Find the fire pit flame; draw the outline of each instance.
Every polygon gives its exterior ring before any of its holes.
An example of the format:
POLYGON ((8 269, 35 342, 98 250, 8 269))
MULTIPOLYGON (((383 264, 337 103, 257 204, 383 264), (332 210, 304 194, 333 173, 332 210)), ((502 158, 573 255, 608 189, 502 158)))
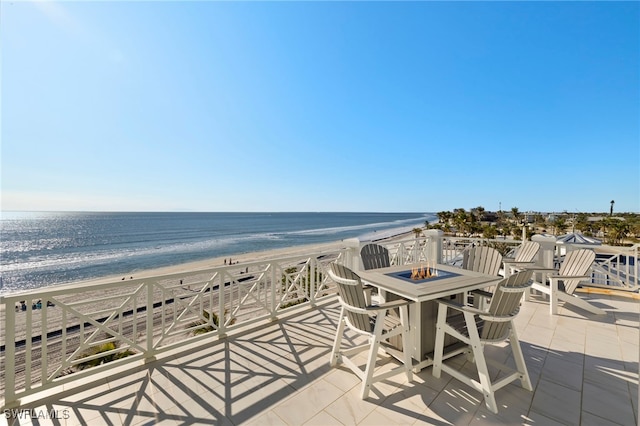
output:
POLYGON ((420 267, 415 267, 411 269, 411 279, 415 280, 419 280, 432 278, 438 276, 438 272, 436 268, 429 267, 429 263, 427 263, 425 268, 425 266, 421 264, 420 267))

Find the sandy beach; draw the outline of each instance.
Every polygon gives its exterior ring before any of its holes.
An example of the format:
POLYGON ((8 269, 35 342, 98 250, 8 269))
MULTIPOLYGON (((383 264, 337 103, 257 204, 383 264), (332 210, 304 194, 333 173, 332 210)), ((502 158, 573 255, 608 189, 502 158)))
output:
MULTIPOLYGON (((301 253, 307 253, 336 248, 344 245, 344 241, 334 241, 334 242, 315 244, 303 245, 253 252, 245 252, 233 255, 183 263, 164 267, 150 269, 131 271, 127 274, 123 275, 110 275, 93 279, 69 283, 56 284, 56 286, 101 284, 125 280, 154 277, 201 270, 228 265, 230 260, 234 263, 244 263, 297 255, 301 253)), ((382 241, 387 243, 408 238, 414 234, 410 232, 379 235, 383 238, 375 241, 382 241)), ((368 234, 367 237, 372 237, 376 234, 368 234)))
MULTIPOLYGON (((212 268, 231 265, 240 265, 264 260, 281 258, 322 251, 335 249, 344 245, 343 241, 337 241, 329 243, 306 245, 256 252, 249 252, 231 256, 219 257, 198 261, 183 263, 165 267, 134 271, 124 275, 113 275, 72 283, 66 283, 44 287, 48 290, 65 289, 69 287, 84 287, 97 284, 119 283, 147 278, 169 276, 182 273, 191 276, 198 276, 196 272, 207 270, 212 268)), ((26 314, 18 314, 16 318, 16 328, 15 333, 16 339, 23 339, 26 332, 25 328, 26 314)), ((24 292, 11 294, 11 296, 22 294, 27 298, 36 295, 32 300, 40 299, 37 295, 38 290, 31 290, 24 292)), ((49 329, 56 323, 55 310, 51 309, 48 317, 49 329)), ((0 303, 0 315, 4 316, 5 305, 0 303)), ((72 303, 78 300, 72 298, 68 298, 64 301, 72 303)), ((113 290, 108 293, 112 294, 118 290, 113 290)), ((4 332, 1 338, 4 342, 4 332)), ((34 315, 34 319, 38 316, 34 315)))
MULTIPOLYGON (((47 290, 62 289, 70 287, 82 287, 97 284, 115 283, 146 278, 168 276, 182 273, 193 275, 200 271, 222 266, 227 266, 233 261, 233 265, 287 257, 299 255, 305 253, 311 253, 335 249, 345 245, 345 241, 336 241, 327 243, 304 245, 254 252, 247 252, 234 255, 184 263, 158 268, 133 271, 125 275, 111 275, 88 280, 71 283, 63 283, 45 287, 47 290)), ((25 323, 26 315, 16 315, 16 339, 25 335, 25 323)), ((387 236, 381 240, 387 243, 408 238, 413 234, 410 232, 387 236)), ((12 293, 11 297, 17 294, 24 294, 26 299, 29 295, 38 293, 38 289, 17 293, 12 293)), ((0 315, 4 317, 5 304, 0 304, 0 315)), ((54 322, 56 318, 49 318, 49 322, 54 322)), ((71 298, 68 302, 74 302, 71 298)), ((1 339, 4 340, 4 332, 1 339)))
POLYGON ((216 257, 208 259, 183 263, 164 267, 133 271, 125 275, 113 275, 72 283, 72 285, 81 285, 100 284, 120 281, 125 280, 155 277, 180 273, 204 270, 216 267, 228 265, 230 260, 234 263, 244 263, 289 256, 321 249, 325 249, 339 246, 341 242, 328 243, 293 247, 256 252, 250 252, 234 255, 222 257, 216 257))

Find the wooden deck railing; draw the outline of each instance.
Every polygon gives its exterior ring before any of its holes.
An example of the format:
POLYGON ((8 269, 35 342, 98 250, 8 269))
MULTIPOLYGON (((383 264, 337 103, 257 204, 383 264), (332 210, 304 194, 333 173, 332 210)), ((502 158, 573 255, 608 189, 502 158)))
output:
POLYGON ((97 374, 114 366, 103 362, 113 359, 118 365, 152 359, 158 354, 210 336, 224 336, 234 329, 269 319, 276 319, 294 307, 305 304, 311 307, 322 299, 333 295, 332 284, 326 273, 327 265, 333 261, 350 262, 349 250, 343 248, 255 262, 247 262, 204 270, 101 284, 58 286, 2 297, 4 341, 0 347, 3 369, 0 375, 6 407, 13 407, 25 396, 84 377, 97 374))
MULTIPOLYGON (((156 355, 211 336, 222 337, 236 329, 268 319, 276 319, 295 307, 312 309, 319 302, 333 296, 333 285, 326 272, 329 262, 338 261, 358 271, 359 267, 358 254, 362 243, 356 240, 346 240, 324 250, 275 259, 250 262, 147 278, 118 281, 104 284, 55 286, 23 293, 6 295, 0 298, 4 334, 0 349, 0 361, 4 367, 0 373, 0 393, 5 395, 4 408, 11 408, 19 404, 20 398, 81 378, 101 373, 115 365, 103 363, 111 358, 120 365, 154 359, 156 355)), ((379 243, 388 248, 393 265, 437 262, 456 265, 461 261, 463 251, 473 245, 491 245, 507 255, 518 247, 519 241, 443 237, 441 233, 427 231, 426 235, 379 243)), ((613 250, 609 257, 602 257, 594 263, 592 284, 634 290, 638 290, 638 245, 630 249, 613 250)), ((555 251, 555 244, 551 243, 548 250, 555 251)))

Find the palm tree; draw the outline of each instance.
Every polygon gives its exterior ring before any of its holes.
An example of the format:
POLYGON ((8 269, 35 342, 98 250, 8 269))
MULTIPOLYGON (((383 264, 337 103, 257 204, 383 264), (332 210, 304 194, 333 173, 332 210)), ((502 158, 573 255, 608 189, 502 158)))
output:
POLYGON ((620 220, 611 219, 607 221, 607 230, 608 228, 607 236, 608 242, 613 245, 622 245, 624 239, 631 229, 626 221, 620 220))
POLYGON ((454 218, 453 216, 454 223, 458 231, 463 234, 467 231, 468 226, 467 225, 468 217, 466 212, 464 208, 460 208, 458 209, 454 209, 454 218))
POLYGON ((511 209, 511 213, 513 217, 513 219, 516 223, 519 222, 519 221, 521 215, 519 211, 518 207, 512 207, 511 209))
POLYGON ((497 234, 497 231, 495 227, 490 225, 484 225, 482 228, 482 233, 484 238, 491 239, 495 238, 497 234))
POLYGON ((566 230, 568 226, 564 218, 565 217, 557 217, 554 222, 554 226, 556 235, 560 235, 564 233, 566 230))
POLYGON ((610 212, 610 216, 612 216, 613 212, 613 208, 615 201, 613 200, 611 200, 610 205, 611 203, 610 212))
POLYGON ((584 233, 590 231, 590 224, 589 224, 587 215, 584 213, 578 213, 574 219, 574 225, 576 229, 584 233))
POLYGON ((451 212, 447 211, 442 211, 437 213, 440 223, 444 223, 443 224, 448 222, 451 216, 451 212))
POLYGON ((480 221, 483 219, 485 211, 484 207, 480 206, 476 207, 471 209, 471 213, 476 220, 476 221, 480 221))
POLYGON ((499 234, 504 236, 507 233, 505 229, 505 212, 501 210, 500 209, 497 213, 497 218, 496 222, 497 230, 499 234))

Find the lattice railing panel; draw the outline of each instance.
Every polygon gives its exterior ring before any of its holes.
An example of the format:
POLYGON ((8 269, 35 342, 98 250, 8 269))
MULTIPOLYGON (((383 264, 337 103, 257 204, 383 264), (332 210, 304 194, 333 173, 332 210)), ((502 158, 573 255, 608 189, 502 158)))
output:
POLYGON ((7 403, 46 388, 109 369, 107 362, 115 358, 119 364, 138 362, 143 358, 153 358, 158 352, 174 349, 207 336, 223 335, 230 329, 277 316, 279 312, 288 309, 282 302, 309 303, 333 293, 333 285, 326 274, 327 264, 338 259, 345 259, 346 249, 337 246, 316 253, 223 266, 202 271, 194 271, 142 279, 129 279, 103 284, 51 287, 20 295, 3 296, 1 305, 4 312, 6 334, 1 356, 5 368, 0 371, 0 394, 4 389, 7 403), (102 365, 89 368, 84 367, 89 363, 102 365))

